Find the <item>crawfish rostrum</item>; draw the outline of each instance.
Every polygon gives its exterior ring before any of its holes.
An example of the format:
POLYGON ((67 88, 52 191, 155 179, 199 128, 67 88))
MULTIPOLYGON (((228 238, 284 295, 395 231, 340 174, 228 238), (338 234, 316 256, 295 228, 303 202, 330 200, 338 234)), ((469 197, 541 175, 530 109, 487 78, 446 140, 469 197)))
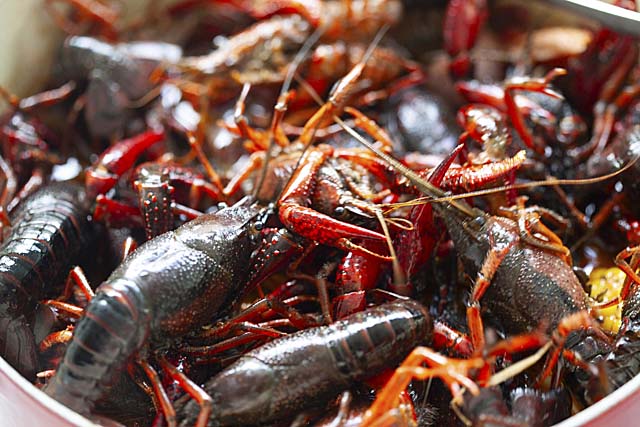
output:
MULTIPOLYGON (((588 26, 582 20, 546 24, 535 9, 482 0, 427 2, 383 0, 248 1, 177 1, 140 21, 126 21, 114 1, 44 0, 52 19, 67 35, 46 91, 22 99, 0 87, 5 112, 0 117, 0 232, 0 356, 45 393, 84 416, 129 426, 478 425, 551 426, 610 394, 640 372, 640 221, 637 205, 640 86, 637 41, 613 28, 588 26), (442 32, 412 29, 421 13, 442 21, 442 32), (599 282, 599 292, 587 276, 606 268, 620 283, 599 282), (505 16, 516 16, 518 25, 505 22, 505 16)), ((619 0, 618 7, 636 8, 635 1, 619 0)))

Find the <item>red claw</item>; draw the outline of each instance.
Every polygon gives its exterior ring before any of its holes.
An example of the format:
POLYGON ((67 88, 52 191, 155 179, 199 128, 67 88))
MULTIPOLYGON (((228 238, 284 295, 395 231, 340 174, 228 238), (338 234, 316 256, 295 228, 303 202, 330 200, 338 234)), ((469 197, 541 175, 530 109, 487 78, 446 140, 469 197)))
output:
POLYGON ((99 194, 103 194, 113 187, 121 175, 131 168, 142 153, 156 143, 164 139, 164 131, 159 131, 151 130, 130 138, 120 141, 108 148, 90 168, 86 171, 86 189, 88 197, 92 199, 99 194))
POLYGON ((309 198, 311 189, 319 169, 331 153, 326 150, 318 148, 308 150, 300 161, 301 166, 295 171, 279 200, 279 218, 286 227, 306 238, 319 243, 343 249, 371 255, 367 250, 350 242, 351 238, 384 241, 385 236, 377 232, 358 226, 344 222, 305 206, 309 198))
POLYGON ((386 239, 384 235, 374 231, 361 227, 340 221, 294 202, 281 204, 279 211, 280 218, 283 224, 297 233, 314 241, 331 246, 346 250, 352 250, 358 252, 358 249, 349 244, 348 239, 352 238, 361 239, 369 239, 383 241, 386 239))

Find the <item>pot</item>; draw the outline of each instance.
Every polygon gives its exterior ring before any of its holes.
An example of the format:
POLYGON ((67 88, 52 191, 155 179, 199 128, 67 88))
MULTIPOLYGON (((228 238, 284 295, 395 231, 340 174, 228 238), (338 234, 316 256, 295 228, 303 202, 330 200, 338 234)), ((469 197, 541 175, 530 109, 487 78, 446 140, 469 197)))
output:
MULTIPOLYGON (((19 96, 25 96, 35 91, 44 84, 48 77, 55 58, 55 54, 63 39, 63 35, 54 24, 42 6, 43 0, 26 0, 14 1, 0 1, 0 50, 3 54, 0 63, 0 84, 19 96)), ((98 425, 64 406, 46 395, 25 379, 0 357, 0 427, 16 427, 46 425, 50 427, 94 427, 98 425)), ((640 374, 622 387, 599 402, 558 424, 554 427, 600 427, 606 425, 635 425, 640 419, 640 374)), ((149 0, 138 1, 129 0, 122 3, 127 7, 126 14, 129 19, 134 19, 143 13, 149 0)), ((105 425, 115 424, 105 420, 105 425)))

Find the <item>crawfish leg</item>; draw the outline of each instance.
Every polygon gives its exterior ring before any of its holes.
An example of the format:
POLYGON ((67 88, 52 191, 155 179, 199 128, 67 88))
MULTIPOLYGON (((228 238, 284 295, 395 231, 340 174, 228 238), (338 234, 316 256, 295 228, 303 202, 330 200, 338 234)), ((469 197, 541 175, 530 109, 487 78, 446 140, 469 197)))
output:
POLYGON ((273 137, 278 145, 282 147, 290 145, 290 141, 282 130, 281 125, 289 101, 293 95, 292 92, 286 92, 279 97, 275 108, 270 131, 263 131, 255 129, 251 127, 245 114, 246 107, 245 102, 251 85, 245 82, 240 96, 237 101, 234 112, 234 118, 235 128, 231 128, 230 130, 249 140, 251 144, 249 148, 253 151, 263 151, 269 149, 269 140, 273 137))
POLYGON ((380 127, 377 123, 358 110, 352 107, 345 107, 345 112, 351 115, 355 118, 355 125, 364 130, 370 135, 375 138, 376 142, 382 145, 385 150, 393 150, 393 141, 386 131, 380 127))
POLYGON ((518 239, 513 239, 507 244, 497 247, 491 234, 490 238, 491 248, 487 254, 477 278, 469 299, 467 309, 467 319, 471 340, 476 354, 484 349, 484 330, 480 312, 480 299, 484 295, 500 265, 513 246, 517 243, 518 239))
POLYGON ((39 350, 42 354, 57 344, 65 344, 72 340, 72 335, 73 327, 69 326, 66 329, 59 331, 54 332, 48 335, 40 342, 39 346, 39 350))
POLYGON ((60 300, 67 300, 74 294, 74 286, 82 293, 86 301, 90 301, 95 295, 83 270, 80 266, 76 266, 70 271, 66 281, 64 290, 60 300))
POLYGON ((255 343, 255 346, 262 345, 268 338, 276 338, 281 336, 274 333, 267 335, 262 333, 258 334, 251 332, 246 332, 211 345, 195 346, 185 346, 181 348, 181 352, 190 356, 200 362, 211 363, 220 359, 217 355, 229 350, 237 348, 241 346, 255 343))
POLYGON ((192 150, 196 155, 197 158, 203 166, 210 181, 220 192, 223 187, 222 182, 218 174, 213 167, 209 161, 202 148, 202 140, 197 138, 192 132, 188 132, 187 135, 189 144, 192 150))
POLYGON ((381 416, 399 405, 399 399, 401 394, 406 388, 412 379, 425 379, 439 376, 449 387, 454 397, 461 398, 463 387, 475 394, 479 392, 478 386, 465 373, 473 367, 479 367, 484 363, 481 358, 467 359, 454 359, 448 358, 426 347, 416 347, 394 373, 383 389, 377 395, 375 401, 367 411, 363 420, 362 426, 370 426, 381 416), (430 368, 420 367, 423 363, 427 364, 430 368))
POLYGON ((241 184, 249 178, 251 174, 258 170, 263 166, 266 155, 264 151, 259 151, 252 154, 249 159, 241 170, 233 176, 224 189, 223 193, 228 196, 235 194, 240 188, 241 184))
POLYGON ((640 246, 633 247, 627 248, 618 253, 615 259, 615 263, 627 276, 620 294, 614 301, 618 302, 626 300, 631 290, 632 282, 636 285, 640 285, 640 276, 636 273, 636 269, 639 267, 640 261, 638 255, 640 255, 640 246), (625 260, 631 256, 631 265, 625 260))
POLYGON ((528 217, 528 212, 523 212, 518 216, 517 220, 520 233, 520 240, 540 249, 556 254, 563 258, 568 265, 572 265, 571 257, 569 249, 565 246, 560 238, 539 220, 540 216, 552 215, 552 211, 539 209, 530 209, 529 212, 536 212, 532 222, 528 217), (544 240, 535 236, 532 233, 538 234, 544 238, 544 240))
POLYGON ((544 156, 545 148, 535 143, 533 136, 527 127, 522 113, 518 107, 515 98, 515 91, 520 90, 539 92, 554 97, 559 97, 561 96, 548 87, 549 83, 557 76, 566 74, 566 70, 559 68, 555 68, 548 73, 543 79, 529 79, 515 82, 511 82, 505 85, 504 94, 504 101, 507 107, 508 113, 514 127, 526 145, 531 149, 540 155, 544 156))
POLYGON ((602 374, 601 369, 595 365, 584 362, 580 356, 571 350, 565 349, 564 346, 568 336, 571 332, 583 329, 585 330, 589 329, 595 333, 599 334, 604 343, 611 341, 604 333, 591 317, 588 311, 582 310, 564 317, 559 323, 552 337, 555 348, 549 355, 545 363, 543 372, 537 381, 540 383, 551 374, 558 361, 560 354, 571 363, 598 377, 602 374))
POLYGON ((200 405, 200 411, 195 426, 198 427, 205 427, 207 424, 209 416, 212 410, 212 398, 200 387, 192 381, 183 373, 179 371, 163 357, 160 357, 159 361, 162 367, 171 377, 173 379, 200 405))
POLYGON ((234 112, 234 121, 237 131, 241 137, 247 139, 253 143, 253 148, 257 150, 266 150, 268 146, 268 136, 265 132, 253 129, 249 124, 245 112, 246 107, 245 102, 251 86, 250 83, 245 83, 236 104, 234 112))
POLYGON ((45 300, 40 303, 53 307, 71 317, 76 318, 80 318, 84 312, 84 308, 77 305, 71 304, 63 301, 68 300, 74 293, 74 287, 76 287, 85 299, 87 303, 96 295, 90 286, 84 272, 80 266, 75 266, 69 273, 65 283, 65 287, 62 295, 56 300, 45 300))
POLYGON ((139 359, 136 362, 143 370, 153 386, 152 398, 157 408, 161 410, 169 427, 175 427, 177 426, 175 410, 166 392, 163 387, 159 376, 155 369, 145 360, 139 359))

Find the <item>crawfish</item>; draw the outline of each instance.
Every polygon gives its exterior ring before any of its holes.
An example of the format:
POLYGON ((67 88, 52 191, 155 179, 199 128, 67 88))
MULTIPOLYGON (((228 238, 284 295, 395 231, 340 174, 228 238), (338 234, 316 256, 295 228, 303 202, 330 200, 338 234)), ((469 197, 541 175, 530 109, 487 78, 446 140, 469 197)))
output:
MULTIPOLYGON (((307 329, 275 340, 246 354, 205 384, 205 391, 211 396, 213 410, 209 418, 209 426, 236 425, 250 425, 278 420, 338 391, 347 389, 353 382, 368 378, 397 363, 418 343, 430 340, 432 331, 431 319, 424 307, 413 300, 399 300, 357 313, 331 325, 307 329), (311 377, 308 372, 316 372, 311 377)), ((193 425, 197 413, 195 402, 189 402, 184 411, 186 416, 181 426, 193 425)))
POLYGON ((213 214, 200 216, 175 230, 163 234, 147 242, 130 255, 97 290, 75 330, 73 338, 55 375, 45 389, 46 393, 80 413, 88 414, 98 399, 104 395, 108 386, 133 357, 145 347, 181 336, 226 312, 244 292, 249 282, 258 283, 260 272, 246 268, 261 240, 257 218, 263 209, 246 200, 213 214))
POLYGON ((55 295, 72 265, 77 262, 95 240, 96 230, 88 217, 89 212, 82 189, 75 184, 63 183, 55 183, 43 188, 25 200, 11 215, 11 220, 14 225, 0 253, 0 343, 1 355, 27 378, 34 379, 37 367, 35 338, 31 326, 30 317, 38 300, 55 295))
POLYGON ((150 81, 150 76, 159 63, 166 61, 176 62, 182 55, 182 50, 178 46, 159 42, 140 42, 124 44, 109 44, 90 37, 72 36, 65 40, 61 56, 62 71, 68 78, 78 81, 86 80, 88 83, 86 91, 82 98, 85 106, 84 115, 90 134, 96 138, 111 138, 125 132, 133 114, 133 104, 148 95, 154 87, 154 83, 150 81))
MULTIPOLYGON (((549 332, 554 330, 563 319, 589 308, 588 298, 570 264, 569 252, 558 237, 541 223, 538 215, 526 209, 515 215, 511 212, 505 212, 508 216, 490 215, 458 199, 433 203, 433 209, 442 218, 451 237, 467 274, 476 278, 467 307, 467 319, 473 344, 476 350, 484 348, 484 335, 480 312, 480 299, 486 295, 483 300, 485 308, 492 313, 508 334, 515 334, 525 332, 544 324, 549 332)), ((442 197, 446 193, 420 178, 397 161, 359 138, 395 169, 404 175, 422 192, 432 198, 442 197)), ((601 334, 594 337, 604 352, 609 348, 609 341, 601 334)))
POLYGON ((254 75, 254 79, 263 82, 268 82, 275 77, 276 81, 281 80, 282 70, 286 68, 290 59, 295 52, 304 42, 310 34, 310 26, 305 20, 298 16, 284 17, 277 16, 267 20, 259 22, 232 37, 223 45, 204 56, 190 57, 185 57, 178 63, 178 67, 188 72, 207 76, 209 80, 208 84, 210 88, 220 86, 221 92, 229 85, 228 77, 239 74, 254 75), (211 77, 218 79, 214 82, 211 77))

